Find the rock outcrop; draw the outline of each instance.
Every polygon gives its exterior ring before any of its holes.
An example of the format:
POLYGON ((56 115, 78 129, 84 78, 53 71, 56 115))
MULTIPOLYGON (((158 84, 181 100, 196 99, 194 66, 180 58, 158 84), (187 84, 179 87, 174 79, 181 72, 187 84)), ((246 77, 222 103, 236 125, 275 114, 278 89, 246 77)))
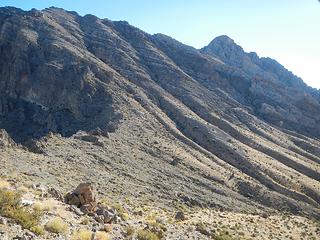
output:
POLYGON ((3 148, 10 147, 15 145, 14 141, 13 141, 6 131, 7 130, 1 129, 0 130, 0 147, 3 148))

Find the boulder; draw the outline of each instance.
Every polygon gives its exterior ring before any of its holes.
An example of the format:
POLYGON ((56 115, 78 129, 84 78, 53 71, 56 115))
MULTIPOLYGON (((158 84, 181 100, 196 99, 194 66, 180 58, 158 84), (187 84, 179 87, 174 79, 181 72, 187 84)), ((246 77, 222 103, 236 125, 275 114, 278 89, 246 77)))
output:
POLYGON ((77 207, 86 214, 91 213, 96 211, 97 202, 96 201, 93 186, 89 183, 82 183, 78 185, 78 186, 75 190, 66 194, 65 198, 65 202, 70 205, 73 205, 77 207))

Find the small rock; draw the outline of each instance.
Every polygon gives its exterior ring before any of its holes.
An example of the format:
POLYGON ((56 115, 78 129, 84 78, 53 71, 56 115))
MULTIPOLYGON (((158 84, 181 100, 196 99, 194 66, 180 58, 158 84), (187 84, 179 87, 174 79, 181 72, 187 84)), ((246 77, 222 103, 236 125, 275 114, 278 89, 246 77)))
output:
POLYGON ((34 233, 28 230, 25 230, 24 235, 25 236, 31 238, 29 239, 34 239, 36 236, 34 233))
POLYGON ((196 231, 200 232, 202 234, 207 236, 211 236, 211 232, 205 228, 201 226, 197 226, 196 229, 196 231))
POLYGON ((103 217, 104 215, 104 223, 111 223, 112 221, 115 217, 115 215, 108 211, 105 211, 103 217))
POLYGON ((143 216, 143 211, 141 210, 134 212, 134 214, 139 216, 143 216))
POLYGON ((93 210, 91 205, 87 204, 86 205, 82 205, 80 208, 80 209, 84 214, 88 214, 92 212, 93 210))
POLYGON ((104 143, 99 140, 95 142, 94 145, 101 147, 104 147, 104 143))
POLYGON ((22 206, 30 206, 34 204, 34 201, 30 200, 22 199, 21 202, 22 206))
POLYGON ((169 163, 173 166, 177 166, 180 162, 181 160, 177 158, 174 159, 169 163))
POLYGON ((98 223, 103 224, 104 224, 104 217, 100 215, 99 216, 95 216, 95 218, 94 218, 98 223))
POLYGON ((182 211, 178 211, 175 216, 175 219, 179 221, 183 221, 186 220, 186 216, 185 215, 182 211))
POLYGON ((0 217, 0 224, 3 225, 7 225, 7 219, 3 217, 0 217))
POLYGON ((69 210, 73 212, 77 215, 79 216, 83 216, 84 214, 80 209, 72 205, 69 207, 69 210))
POLYGON ((112 225, 110 224, 104 224, 103 229, 102 230, 106 232, 111 232, 112 230, 112 225))
POLYGON ((0 239, 3 240, 9 240, 7 233, 3 231, 0 231, 0 239))
POLYGON ((48 194, 52 197, 56 199, 56 200, 63 201, 63 197, 62 193, 58 190, 54 189, 56 188, 51 188, 48 190, 48 194))

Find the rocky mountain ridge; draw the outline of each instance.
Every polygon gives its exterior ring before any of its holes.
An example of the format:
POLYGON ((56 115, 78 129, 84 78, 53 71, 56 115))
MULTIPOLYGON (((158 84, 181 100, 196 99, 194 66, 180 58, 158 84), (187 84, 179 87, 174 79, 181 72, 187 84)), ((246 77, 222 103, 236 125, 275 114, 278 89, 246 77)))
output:
MULTIPOLYGON (((65 190, 78 182, 90 180, 93 184, 100 185, 101 195, 111 195, 120 201, 125 197, 149 201, 169 208, 181 204, 191 207, 215 208, 239 212, 257 213, 279 211, 320 219, 320 141, 320 92, 307 86, 302 81, 272 59, 259 58, 255 53, 246 53, 226 36, 218 37, 205 48, 197 50, 162 34, 150 35, 123 21, 112 21, 89 15, 81 16, 76 13, 54 8, 26 11, 13 8, 0 8, 0 125, 18 145, 7 144, 0 151, 1 175, 16 175, 25 183, 36 181, 56 185, 65 190)), ((2 137, 9 139, 4 131, 2 137)))

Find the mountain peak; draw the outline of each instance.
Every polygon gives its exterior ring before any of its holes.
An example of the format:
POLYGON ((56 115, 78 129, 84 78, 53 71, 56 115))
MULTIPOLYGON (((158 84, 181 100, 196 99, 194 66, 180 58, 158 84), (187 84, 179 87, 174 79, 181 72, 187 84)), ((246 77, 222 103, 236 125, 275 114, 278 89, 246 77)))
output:
POLYGON ((219 42, 224 43, 235 44, 234 40, 228 36, 226 35, 220 35, 222 36, 215 37, 209 45, 214 42, 219 42))
POLYGON ((240 66, 243 59, 244 57, 245 59, 246 54, 242 47, 236 44, 235 41, 226 35, 222 35, 215 38, 209 43, 209 45, 201 49, 201 52, 214 56, 220 59, 224 62, 231 65, 239 67, 240 66))
POLYGON ((237 45, 233 39, 226 35, 222 35, 215 38, 210 42, 208 46, 204 47, 209 49, 214 48, 214 49, 218 47, 221 48, 227 49, 240 50, 244 52, 242 48, 238 45, 237 45))

